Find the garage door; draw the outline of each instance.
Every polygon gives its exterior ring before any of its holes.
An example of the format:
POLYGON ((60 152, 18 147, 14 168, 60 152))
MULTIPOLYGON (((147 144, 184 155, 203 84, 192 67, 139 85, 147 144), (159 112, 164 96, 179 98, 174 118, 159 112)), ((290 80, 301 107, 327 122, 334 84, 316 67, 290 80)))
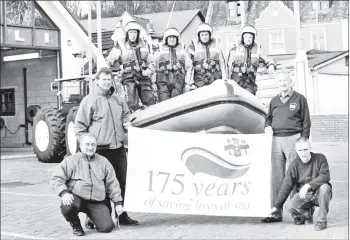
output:
POLYGON ((337 75, 319 74, 317 82, 317 90, 316 94, 317 96, 316 106, 318 114, 348 114, 348 75, 337 75))
MULTIPOLYGON (((57 107, 56 92, 50 91, 50 84, 57 76, 57 52, 48 50, 35 50, 13 49, 11 50, 1 50, 1 89, 14 89, 14 100, 15 112, 14 116, 6 116, 5 118, 8 128, 14 132, 15 132, 19 125, 24 123, 25 119, 24 100, 24 76, 23 69, 26 68, 27 82, 27 99, 28 105, 38 105, 42 107, 51 106, 57 107), (4 61, 4 57, 9 56, 18 56, 29 53, 39 53, 39 58, 13 61, 4 61)), ((1 135, 2 145, 10 144, 7 145, 24 143, 24 128, 22 128, 15 134, 11 134, 7 132, 6 137, 2 131, 1 135)))

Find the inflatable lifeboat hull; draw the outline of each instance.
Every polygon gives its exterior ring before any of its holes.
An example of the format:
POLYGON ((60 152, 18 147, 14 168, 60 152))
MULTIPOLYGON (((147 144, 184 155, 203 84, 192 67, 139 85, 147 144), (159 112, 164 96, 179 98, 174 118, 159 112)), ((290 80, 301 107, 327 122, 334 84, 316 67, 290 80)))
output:
POLYGON ((183 94, 151 106, 143 110, 134 112, 130 117, 133 126, 137 127, 167 131, 188 132, 225 133, 241 133, 246 134, 263 133, 266 113, 265 107, 261 104, 257 97, 240 87, 232 80, 218 80, 211 84, 183 94))

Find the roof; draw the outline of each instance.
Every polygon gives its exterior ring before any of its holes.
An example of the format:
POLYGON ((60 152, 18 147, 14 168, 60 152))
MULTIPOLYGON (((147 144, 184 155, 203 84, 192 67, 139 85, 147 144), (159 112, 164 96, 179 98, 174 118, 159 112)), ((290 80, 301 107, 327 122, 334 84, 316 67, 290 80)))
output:
MULTIPOLYGON (((346 53, 348 53, 348 51, 325 51, 312 49, 308 51, 307 50, 307 55, 309 68, 314 68, 322 64, 332 60, 346 53)), ((287 68, 292 67, 294 68, 294 61, 296 54, 282 54, 280 55, 273 55, 268 57, 272 58, 277 64, 281 64, 287 68)))
MULTIPOLYGON (((161 12, 159 13, 146 14, 138 15, 132 15, 139 24, 147 30, 147 23, 152 23, 155 31, 155 36, 162 37, 164 32, 166 29, 167 25, 171 12, 161 12)), ((185 11, 173 11, 171 17, 169 27, 176 27, 181 33, 189 24, 194 18, 197 14, 203 22, 205 19, 202 13, 198 10, 187 10, 185 11)), ((101 28, 102 32, 107 31, 114 31, 115 26, 117 22, 122 18, 120 17, 112 17, 108 18, 101 18, 101 28)), ((92 19, 91 24, 92 32, 97 32, 96 25, 96 19, 92 19)), ((87 30, 88 26, 88 20, 81 20, 81 23, 87 30)))
POLYGON ((197 15, 198 15, 204 23, 205 18, 202 13, 198 10, 187 10, 185 11, 177 11, 169 12, 163 12, 150 14, 136 15, 134 16, 137 16, 149 19, 152 24, 155 31, 155 34, 158 35, 163 36, 164 31, 166 30, 169 18, 170 18, 169 26, 167 27, 174 27, 178 29, 181 34, 189 24, 195 17, 197 15))
POLYGON ((313 68, 319 65, 327 62, 335 58, 344 54, 344 53, 348 53, 348 51, 335 51, 337 52, 333 52, 317 53, 312 55, 308 55, 308 59, 309 67, 312 68, 313 68))

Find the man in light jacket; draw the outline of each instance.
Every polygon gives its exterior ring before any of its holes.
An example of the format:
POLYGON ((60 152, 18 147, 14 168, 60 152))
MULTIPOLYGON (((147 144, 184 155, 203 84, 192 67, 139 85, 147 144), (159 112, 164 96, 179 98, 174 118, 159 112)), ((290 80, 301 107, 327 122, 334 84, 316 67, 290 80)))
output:
MULTIPOLYGON (((121 96, 116 94, 113 86, 112 85, 112 73, 110 69, 106 67, 102 67, 98 72, 95 80, 96 84, 93 92, 83 98, 78 109, 75 121, 75 130, 76 136, 79 142, 81 135, 88 132, 93 134, 97 139, 97 153, 107 158, 114 168, 116 176, 120 184, 121 193, 124 200, 125 192, 127 166, 127 161, 126 152, 123 143, 125 136, 125 131, 131 124, 129 118, 130 112, 125 100, 121 96)), ((135 225, 139 223, 132 219, 124 212, 120 217, 120 224, 127 225, 135 225)), ((90 227, 93 228, 92 224, 87 223, 90 227)))
POLYGON ((58 165, 51 179, 51 184, 54 190, 62 199, 61 206, 61 211, 63 215, 73 228, 73 235, 82 236, 85 234, 82 228, 78 214, 80 212, 84 212, 91 218, 99 232, 111 232, 114 226, 111 216, 111 206, 108 199, 106 199, 106 194, 114 203, 118 216, 123 212, 121 190, 113 168, 106 158, 96 153, 96 139, 93 134, 87 133, 82 136, 80 142, 80 147, 81 151, 67 157, 58 165))

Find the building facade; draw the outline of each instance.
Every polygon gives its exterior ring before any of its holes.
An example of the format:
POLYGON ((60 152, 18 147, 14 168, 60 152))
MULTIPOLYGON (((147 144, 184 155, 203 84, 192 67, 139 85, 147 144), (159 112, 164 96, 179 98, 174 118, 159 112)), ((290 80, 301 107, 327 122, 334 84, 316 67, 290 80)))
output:
POLYGON ((51 84, 55 79, 80 76, 83 59, 77 56, 83 52, 88 53, 89 49, 97 56, 97 48, 90 44, 86 31, 72 16, 60 1, 0 1, 1 12, 1 83, 0 87, 1 95, 1 146, 22 146, 31 142, 31 132, 32 124, 28 112, 33 106, 46 107, 50 106, 57 107, 57 92, 50 91, 51 84))

